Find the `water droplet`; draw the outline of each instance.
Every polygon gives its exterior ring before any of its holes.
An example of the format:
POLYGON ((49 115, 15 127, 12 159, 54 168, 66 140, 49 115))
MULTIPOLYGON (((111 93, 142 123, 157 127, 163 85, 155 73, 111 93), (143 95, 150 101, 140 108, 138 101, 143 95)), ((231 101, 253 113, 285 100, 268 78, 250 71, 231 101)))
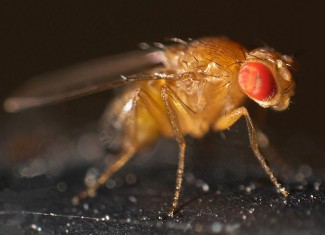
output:
POLYGON ((57 190, 60 192, 65 192, 67 189, 67 184, 64 182, 59 182, 57 185, 57 190))
POLYGON ((132 203, 137 203, 137 198, 133 196, 129 196, 129 201, 134 202, 132 203))
POLYGON ((86 175, 84 180, 87 187, 91 187, 91 186, 95 185, 95 184, 97 181, 97 179, 99 175, 99 170, 96 168, 89 168, 87 171, 86 175))
POLYGON ((125 178, 126 183, 129 184, 135 184, 137 179, 136 180, 136 176, 134 174, 130 173, 131 174, 127 174, 125 178))
POLYGON ((315 182, 314 184, 314 188, 316 191, 320 191, 319 190, 321 183, 322 182, 315 182))
POLYGON ((32 224, 30 225, 31 229, 38 231, 36 232, 41 232, 42 230, 43 229, 35 224, 32 224))
POLYGON ((223 227, 223 225, 222 224, 218 222, 214 222, 211 226, 211 228, 212 232, 216 233, 220 233, 222 231, 223 227))
POLYGON ((202 188, 202 189, 204 192, 208 192, 209 190, 209 185, 207 183, 203 183, 202 188))
POLYGON ((105 184, 106 187, 110 189, 111 189, 115 188, 116 184, 114 180, 112 179, 108 179, 105 184))
POLYGON ((86 212, 89 208, 89 204, 85 203, 83 205, 84 210, 86 210, 86 212))
POLYGON ((246 188, 245 186, 245 190, 247 193, 251 193, 252 190, 251 189, 248 185, 246 188))

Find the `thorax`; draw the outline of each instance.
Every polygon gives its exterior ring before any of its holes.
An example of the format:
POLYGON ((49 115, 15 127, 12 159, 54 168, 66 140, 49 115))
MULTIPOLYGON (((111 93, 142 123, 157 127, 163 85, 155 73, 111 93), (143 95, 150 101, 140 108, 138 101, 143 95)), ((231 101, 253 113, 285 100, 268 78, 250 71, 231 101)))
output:
POLYGON ((195 123, 201 123, 203 129, 209 127, 218 117, 231 110, 239 106, 244 102, 246 97, 240 88, 238 82, 238 73, 240 68, 241 62, 245 60, 246 49, 240 45, 232 41, 220 38, 207 38, 199 41, 195 41, 187 45, 180 45, 173 47, 166 51, 166 58, 165 65, 167 69, 183 75, 181 78, 175 81, 167 81, 182 102, 192 110, 197 115, 193 115, 195 123))

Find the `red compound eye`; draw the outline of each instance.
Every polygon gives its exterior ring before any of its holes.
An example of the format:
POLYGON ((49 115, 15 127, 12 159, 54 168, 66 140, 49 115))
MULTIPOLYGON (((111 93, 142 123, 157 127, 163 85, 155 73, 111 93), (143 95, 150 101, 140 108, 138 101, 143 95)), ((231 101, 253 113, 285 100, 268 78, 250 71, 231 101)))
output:
POLYGON ((271 71, 267 66, 262 63, 256 62, 248 62, 242 66, 239 73, 239 83, 242 89, 248 96, 259 101, 267 101, 272 99, 276 95, 277 87, 276 83, 271 71))

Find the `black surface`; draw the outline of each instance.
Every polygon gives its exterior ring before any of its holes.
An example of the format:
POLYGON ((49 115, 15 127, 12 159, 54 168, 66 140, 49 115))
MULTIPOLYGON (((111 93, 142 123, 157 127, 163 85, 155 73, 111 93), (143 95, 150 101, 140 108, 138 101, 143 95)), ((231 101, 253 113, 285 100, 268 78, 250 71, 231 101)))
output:
POLYGON ((192 152, 187 160, 187 172, 179 210, 173 219, 166 217, 173 193, 175 170, 171 160, 176 151, 170 150, 170 156, 160 153, 165 145, 175 145, 170 141, 161 141, 157 148, 154 156, 139 156, 113 177, 110 186, 115 181, 115 186, 101 188, 95 198, 85 200, 78 206, 72 206, 70 200, 72 196, 83 188, 80 180, 84 178, 86 168, 70 169, 56 179, 49 179, 45 175, 27 179, 6 178, 1 181, 7 185, 1 193, 1 207, 5 212, 0 212, 1 220, 0 225, 5 234, 113 234, 135 233, 182 234, 210 233, 223 234, 322 234, 325 224, 324 208, 325 204, 325 190, 320 180, 320 172, 311 172, 310 167, 304 166, 288 179, 286 184, 291 194, 287 200, 277 193, 255 160, 247 147, 240 144, 226 144, 230 140, 237 142, 236 133, 224 140, 213 136, 207 145, 216 144, 216 148, 210 147, 210 151, 223 152, 222 157, 215 158, 204 155, 205 160, 195 157, 196 153, 192 150, 198 148, 206 148, 206 143, 196 143, 188 149, 192 152), (237 149, 231 151, 231 147, 237 149))
MULTIPOLYGON (((175 166, 165 162, 151 157, 159 157, 170 158, 162 154, 156 153, 145 161, 143 156, 139 156, 111 179, 117 184, 110 188, 101 188, 95 198, 85 200, 78 206, 72 206, 70 202, 71 197, 82 189, 81 181, 86 168, 71 169, 55 180, 40 176, 29 179, 16 180, 9 178, 1 180, 8 185, 1 193, 1 207, 5 212, 0 212, 1 220, 0 225, 4 234, 123 234, 127 233, 138 234, 208 234, 322 234, 325 227, 325 216, 324 212, 325 200, 325 190, 319 178, 314 177, 319 173, 301 169, 295 174, 295 178, 288 179, 286 184, 291 194, 287 200, 278 194, 249 152, 247 146, 231 145, 251 158, 241 159, 227 154, 230 145, 221 146, 223 140, 216 140, 210 142, 214 142, 220 150, 225 151, 221 158, 212 158, 206 157, 210 162, 203 162, 192 155, 187 161, 187 172, 179 210, 173 219, 166 217, 173 193, 174 184, 175 166), (303 175, 302 180, 297 181, 298 174, 303 175), (63 190, 59 190, 62 183, 67 187, 63 190), (135 179, 130 181, 130 175, 135 179), (311 178, 310 173, 314 173, 311 178)), ((156 150, 163 150, 165 144, 174 144, 164 140, 156 150)))
POLYGON ((179 211, 173 219, 165 218, 174 190, 177 152, 176 143, 168 140, 160 140, 159 144, 141 153, 113 178, 116 185, 100 189, 97 197, 84 201, 80 206, 72 206, 70 200, 73 195, 83 189, 83 177, 90 167, 100 170, 104 165, 101 159, 103 152, 96 133, 96 123, 104 109, 107 101, 115 92, 99 94, 63 104, 13 115, 0 112, 0 234, 183 234, 213 233, 225 234, 322 234, 325 226, 324 191, 324 137, 323 90, 325 82, 323 78, 324 37, 322 33, 325 20, 320 2, 309 3, 302 1, 241 1, 201 1, 194 3, 187 1, 170 2, 136 1, 100 2, 76 1, 50 3, 41 1, 19 3, 14 1, 1 3, 0 14, 1 102, 17 86, 29 77, 88 59, 135 49, 139 42, 163 41, 165 37, 195 38, 208 35, 225 35, 246 45, 255 47, 265 44, 289 54, 295 54, 300 67, 294 76, 297 81, 297 91, 289 110, 284 112, 269 112, 263 128, 273 144, 264 150, 277 174, 290 192, 290 197, 286 201, 277 193, 260 167, 248 147, 247 132, 242 121, 222 135, 212 134, 201 140, 188 139, 189 147, 187 151, 186 178, 179 211), (108 215, 110 220, 101 221, 108 215))

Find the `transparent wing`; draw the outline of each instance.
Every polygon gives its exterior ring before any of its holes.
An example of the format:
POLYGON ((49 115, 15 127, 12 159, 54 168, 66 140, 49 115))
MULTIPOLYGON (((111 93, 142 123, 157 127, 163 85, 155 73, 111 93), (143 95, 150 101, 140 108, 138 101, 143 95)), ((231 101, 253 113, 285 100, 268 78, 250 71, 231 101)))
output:
POLYGON ((73 66, 69 68, 42 75, 31 79, 24 85, 18 89, 4 102, 4 109, 8 112, 17 112, 26 109, 60 102, 99 92, 120 86, 135 81, 153 79, 162 79, 163 77, 154 75, 142 74, 127 76, 138 72, 151 69, 160 65, 164 56, 161 51, 147 52, 149 51, 134 51, 123 54, 107 57, 100 58, 73 66))

